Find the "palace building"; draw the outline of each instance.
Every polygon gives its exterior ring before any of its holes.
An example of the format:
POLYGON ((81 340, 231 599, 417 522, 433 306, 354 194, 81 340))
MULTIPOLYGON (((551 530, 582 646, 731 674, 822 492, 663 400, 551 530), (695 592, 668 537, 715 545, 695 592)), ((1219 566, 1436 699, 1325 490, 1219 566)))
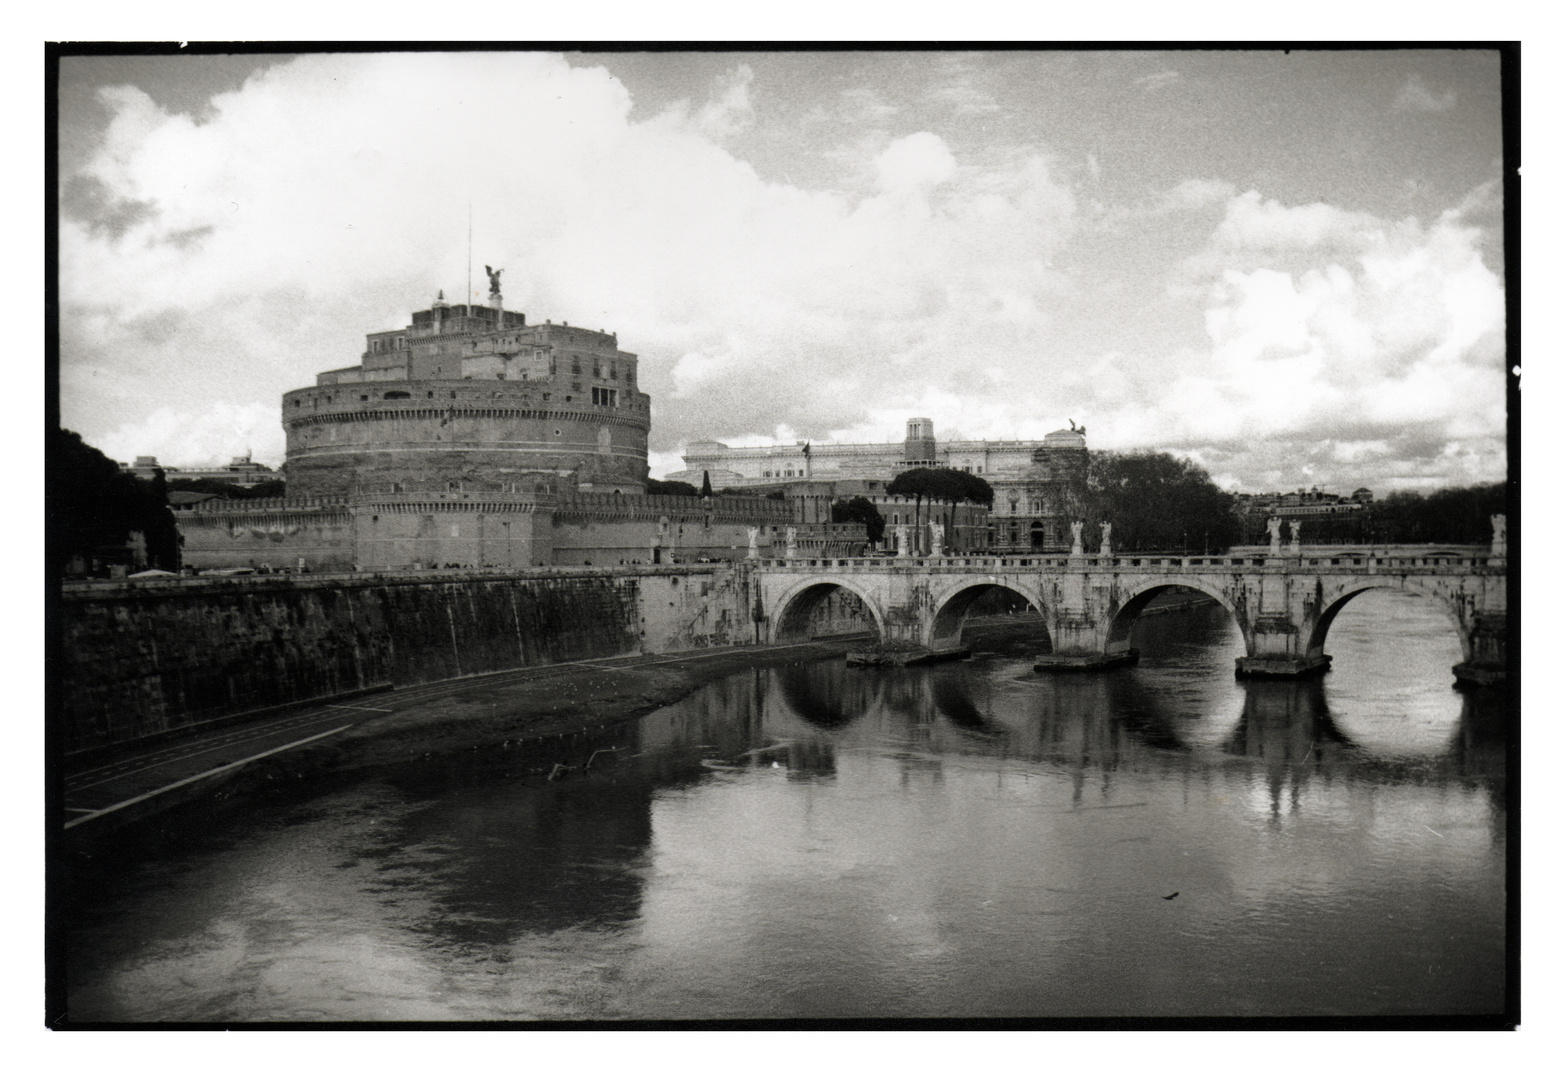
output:
POLYGON ((916 509, 914 502, 885 495, 885 486, 900 473, 916 467, 948 467, 983 477, 995 491, 995 502, 988 514, 965 508, 945 540, 954 551, 1034 552, 1070 549, 1069 520, 1081 513, 1089 460, 1084 427, 1053 431, 1040 441, 938 440, 930 418, 909 418, 903 442, 871 444, 823 444, 800 441, 790 445, 734 448, 713 440, 691 443, 682 457, 686 468, 667 477, 699 485, 705 472, 714 489, 732 488, 781 492, 809 503, 802 520, 823 520, 832 500, 862 495, 875 503, 890 527, 882 546, 895 549, 894 526, 930 518, 916 509))

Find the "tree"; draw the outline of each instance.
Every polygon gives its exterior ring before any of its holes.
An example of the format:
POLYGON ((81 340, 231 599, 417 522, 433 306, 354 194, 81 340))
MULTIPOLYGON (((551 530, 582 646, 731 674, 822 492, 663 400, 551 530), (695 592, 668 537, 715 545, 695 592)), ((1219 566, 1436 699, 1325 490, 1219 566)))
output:
POLYGON ((103 559, 114 557, 126 545, 134 531, 142 534, 151 566, 169 570, 179 569, 179 535, 168 503, 162 475, 145 482, 123 472, 116 464, 71 431, 56 428, 50 433, 46 464, 46 552, 51 571, 62 574, 74 558, 103 559))
POLYGON ((168 482, 167 487, 169 491, 183 491, 214 495, 224 499, 239 500, 284 497, 286 489, 285 481, 278 479, 267 480, 249 487, 245 487, 214 479, 199 478, 195 479, 179 479, 168 482))
POLYGON ((1120 453, 1100 451, 1090 455, 1087 497, 1092 527, 1100 521, 1109 521, 1113 528, 1112 541, 1115 549, 1133 551, 1166 551, 1219 550, 1238 542, 1241 526, 1233 511, 1233 497, 1213 484, 1207 472, 1192 462, 1163 452, 1120 453))
POLYGON ((698 496, 698 490, 692 485, 683 481, 668 481, 649 479, 646 483, 646 495, 673 495, 694 497, 698 496))
POLYGON ((886 491, 889 496, 900 497, 914 497, 916 502, 915 535, 914 544, 916 551, 919 545, 918 531, 922 521, 921 513, 923 500, 940 484, 935 477, 936 470, 922 467, 905 471, 897 475, 887 486, 886 491))
POLYGON ((938 474, 936 490, 932 498, 947 504, 946 535, 955 540, 954 516, 957 503, 964 502, 980 506, 993 507, 994 493, 990 484, 979 476, 958 470, 942 469, 934 471, 938 474))
MULTIPOLYGON (((923 501, 944 502, 954 510, 956 503, 964 501, 986 506, 993 505, 993 490, 983 478, 954 469, 919 467, 902 472, 889 483, 886 490, 890 496, 915 497, 916 507, 915 531, 922 525, 921 510, 923 501)), ((947 524, 950 529, 950 512, 947 524)))
POLYGON ((836 500, 831 507, 831 522, 836 523, 858 522, 864 524, 868 541, 872 546, 880 544, 885 534, 885 521, 883 516, 869 499, 862 496, 855 496, 851 498, 836 500))
POLYGON ((713 495, 713 491, 708 471, 703 470, 703 480, 700 492, 701 498, 709 498, 713 495))

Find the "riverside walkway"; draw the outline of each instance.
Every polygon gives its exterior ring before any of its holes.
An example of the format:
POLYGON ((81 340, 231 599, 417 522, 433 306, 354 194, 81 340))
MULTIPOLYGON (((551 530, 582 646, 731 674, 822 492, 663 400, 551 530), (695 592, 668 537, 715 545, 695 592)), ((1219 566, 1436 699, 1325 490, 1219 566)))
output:
MULTIPOLYGON (((419 724, 437 736, 450 711, 440 707, 459 695, 463 700, 488 699, 492 712, 503 700, 518 722, 510 741, 513 745, 577 734, 584 726, 570 703, 598 698, 603 703, 590 729, 636 718, 661 703, 646 701, 646 675, 661 669, 703 678, 758 662, 817 658, 842 652, 842 645, 814 643, 776 646, 742 646, 658 655, 636 655, 560 662, 398 688, 388 687, 327 703, 286 706, 252 718, 218 726, 208 723, 202 730, 104 760, 65 765, 61 786, 64 829, 89 831, 126 824, 205 792, 244 769, 288 750, 329 743, 384 717, 405 728, 419 724), (630 704, 617 708, 613 696, 618 689, 630 704)), ((669 680, 675 698, 691 687, 669 680)))

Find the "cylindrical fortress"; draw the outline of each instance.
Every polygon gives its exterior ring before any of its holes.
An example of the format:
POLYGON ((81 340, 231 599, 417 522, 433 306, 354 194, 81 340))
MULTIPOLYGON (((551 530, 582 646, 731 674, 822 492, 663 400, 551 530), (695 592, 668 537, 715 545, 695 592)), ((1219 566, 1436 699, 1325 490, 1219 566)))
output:
POLYGON ((290 498, 431 491, 531 491, 541 489, 642 493, 647 475, 648 397, 636 389, 636 355, 619 351, 615 335, 548 323, 527 327, 524 315, 503 310, 494 296, 492 306, 437 304, 415 315, 406 330, 371 334, 360 366, 320 373, 316 385, 284 394, 282 415, 287 437, 286 472, 290 498))

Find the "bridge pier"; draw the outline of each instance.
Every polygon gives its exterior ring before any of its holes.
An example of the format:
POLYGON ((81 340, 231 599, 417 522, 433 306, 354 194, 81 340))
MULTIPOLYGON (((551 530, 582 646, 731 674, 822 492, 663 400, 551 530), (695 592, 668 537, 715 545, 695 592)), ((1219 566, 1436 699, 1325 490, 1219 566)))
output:
POLYGON ((1036 657, 1034 670, 1049 672, 1102 670, 1136 662, 1139 654, 1125 641, 1104 643, 1102 621, 1081 610, 1058 613, 1048 624, 1052 652, 1036 657))
POLYGON ((1451 669, 1458 681, 1480 686, 1498 685, 1507 681, 1507 667, 1508 645, 1505 616, 1492 613, 1474 615, 1470 623, 1464 660, 1451 669))
POLYGON ((1243 679, 1288 679, 1305 678, 1324 673, 1330 666, 1331 659, 1329 655, 1322 654, 1315 657, 1247 656, 1236 658, 1236 677, 1243 679))
MULTIPOLYGON (((1287 616, 1274 614, 1260 616, 1252 623, 1251 648, 1249 655, 1236 658, 1235 677, 1245 679, 1275 679, 1306 678, 1324 673, 1330 667, 1331 657, 1317 648, 1313 650, 1298 624, 1287 616)), ((1264 585, 1263 596, 1268 595, 1264 585)))

